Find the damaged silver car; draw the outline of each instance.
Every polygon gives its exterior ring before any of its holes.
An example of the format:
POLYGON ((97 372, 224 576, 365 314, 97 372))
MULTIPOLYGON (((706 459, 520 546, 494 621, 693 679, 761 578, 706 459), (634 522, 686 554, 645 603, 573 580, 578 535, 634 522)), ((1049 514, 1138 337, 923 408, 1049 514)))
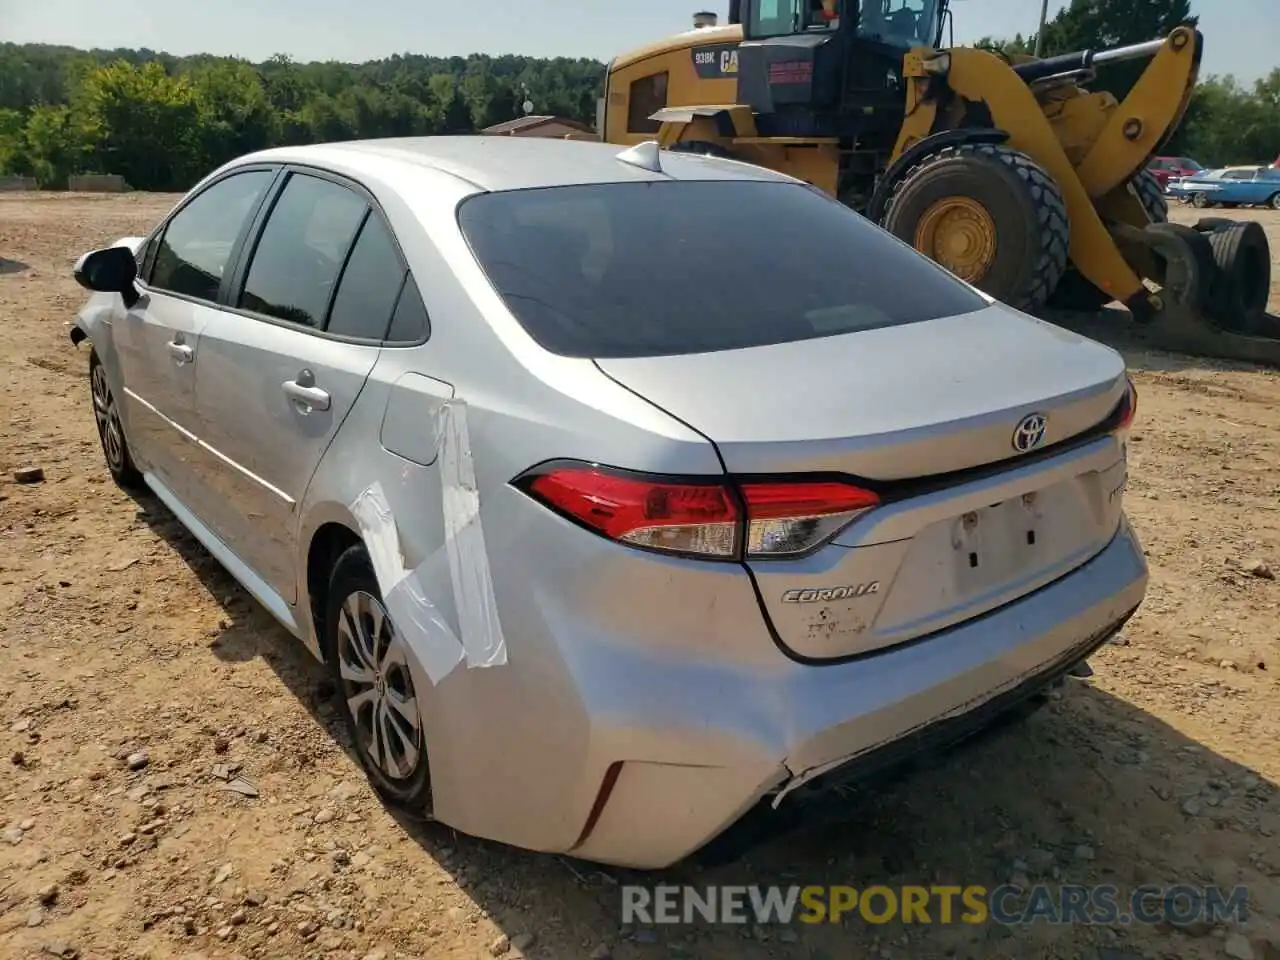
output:
POLYGON ((72 327, 73 342, 88 341, 90 392, 108 470, 123 487, 150 489, 261 604, 328 666, 366 773, 383 796, 466 832, 516 845, 634 867, 662 868, 700 849, 750 812, 794 806, 802 795, 894 756, 961 738, 1070 671, 1125 623, 1144 598, 1148 568, 1121 506, 1135 392, 1117 352, 996 303, 809 185, 762 168, 708 157, 534 138, 470 137, 385 140, 274 149, 237 159, 205 178, 148 234, 84 255, 74 272, 92 294, 72 327))

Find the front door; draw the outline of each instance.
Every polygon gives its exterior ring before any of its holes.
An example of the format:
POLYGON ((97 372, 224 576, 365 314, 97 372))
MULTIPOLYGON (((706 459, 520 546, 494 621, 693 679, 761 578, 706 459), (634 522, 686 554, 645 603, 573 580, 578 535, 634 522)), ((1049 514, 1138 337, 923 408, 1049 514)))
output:
POLYGON ((181 500, 185 498, 190 475, 202 457, 196 445, 195 374, 201 331, 211 316, 216 316, 215 302, 234 247, 275 174, 259 168, 214 182, 184 205, 151 241, 144 276, 139 282, 140 300, 113 323, 113 335, 121 370, 128 437, 141 468, 150 472, 181 500))

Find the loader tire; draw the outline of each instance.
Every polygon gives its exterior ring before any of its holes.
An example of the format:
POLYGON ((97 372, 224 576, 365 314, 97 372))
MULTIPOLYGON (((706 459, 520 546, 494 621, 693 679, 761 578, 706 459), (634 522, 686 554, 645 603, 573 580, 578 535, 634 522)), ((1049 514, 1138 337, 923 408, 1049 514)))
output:
POLYGON ((1004 146, 982 143, 947 147, 922 159, 896 183, 882 224, 885 229, 989 295, 1022 311, 1041 307, 1067 267, 1070 229, 1064 200, 1057 184, 1030 156, 1004 146), (939 251, 940 242, 948 243, 946 250, 939 251))
POLYGON ((1141 170, 1130 181, 1143 207, 1153 222, 1167 222, 1169 209, 1167 199, 1156 177, 1147 170, 1141 170))
POLYGON ((1204 309, 1216 323, 1233 332, 1248 334, 1258 331, 1267 321, 1266 309, 1270 293, 1271 265, 1269 244, 1264 229, 1255 221, 1239 221, 1228 227, 1218 229, 1206 235, 1219 271, 1212 285, 1212 292, 1204 309))
MULTIPOLYGON (((1098 288, 1079 273, 1073 264, 1069 264, 1059 284, 1048 299, 1048 306, 1055 309, 1085 312, 1096 312, 1112 301, 1113 297, 1098 288)), ((1152 223, 1168 223, 1168 204, 1156 178, 1144 169, 1130 180, 1142 205, 1152 223)))

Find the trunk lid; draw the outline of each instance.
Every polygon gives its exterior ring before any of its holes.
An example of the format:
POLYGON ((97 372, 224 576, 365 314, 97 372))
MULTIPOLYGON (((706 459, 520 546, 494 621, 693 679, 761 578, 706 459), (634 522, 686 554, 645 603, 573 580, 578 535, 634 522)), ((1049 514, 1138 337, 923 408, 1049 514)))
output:
POLYGON ((597 360, 603 372, 706 435, 716 444, 730 473, 841 472, 870 480, 887 481, 941 474, 1007 459, 1018 454, 1011 438, 1022 417, 1039 412, 1048 418, 1041 448, 1085 431, 1104 419, 1122 397, 1126 384, 1123 358, 1106 346, 996 304, 978 312, 824 338, 713 353, 597 360))
POLYGON ((840 473, 900 491, 855 521, 830 542, 807 556, 749 561, 765 615, 781 642, 800 656, 818 659, 852 656, 918 638, 999 607, 1076 569, 1103 548, 1119 528, 1125 472, 1123 440, 1111 433, 1038 457, 1021 457, 1014 431, 1029 414, 1044 415, 1044 436, 1035 451, 1088 431, 1107 419, 1127 390, 1124 360, 1110 348, 996 304, 980 312, 828 338, 711 354, 598 360, 605 373, 705 434, 718 448, 730 474, 840 473), (995 464, 1002 466, 934 484, 889 484, 995 464))

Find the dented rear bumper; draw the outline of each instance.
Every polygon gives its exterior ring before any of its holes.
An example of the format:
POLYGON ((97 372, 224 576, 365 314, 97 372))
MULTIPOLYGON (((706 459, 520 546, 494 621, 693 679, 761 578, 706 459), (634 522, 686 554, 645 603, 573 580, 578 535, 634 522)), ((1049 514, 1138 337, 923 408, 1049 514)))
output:
MULTIPOLYGON (((1141 545, 1126 519, 1105 549, 1072 573, 1004 607, 930 637, 851 662, 817 666, 798 664, 742 691, 739 709, 750 696, 755 707, 749 736, 739 715, 719 730, 665 728, 660 735, 671 739, 672 762, 664 763, 650 750, 651 761, 623 762, 586 834, 571 852, 582 857, 642 868, 660 868, 691 854, 744 818, 775 808, 785 813, 813 788, 858 778, 976 733, 1059 678, 1113 635, 1141 604, 1149 577, 1141 545), (689 743, 711 743, 717 739, 733 748, 690 757, 689 743), (760 711, 760 697, 767 697, 771 709, 760 711)), ((643 732, 652 744, 655 730, 643 732)))

